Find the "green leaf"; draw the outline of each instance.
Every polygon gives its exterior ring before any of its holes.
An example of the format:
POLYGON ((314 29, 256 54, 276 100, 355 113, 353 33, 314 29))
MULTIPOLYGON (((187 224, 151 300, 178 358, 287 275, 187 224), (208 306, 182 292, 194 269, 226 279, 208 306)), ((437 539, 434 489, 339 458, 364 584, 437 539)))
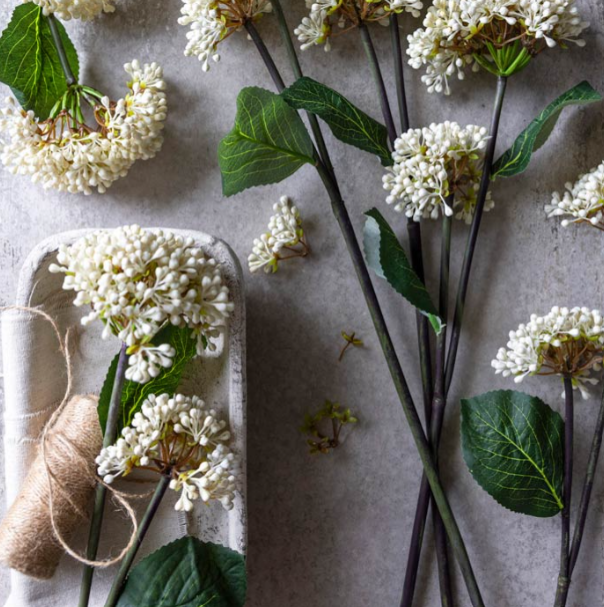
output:
POLYGON ((586 80, 566 92, 545 108, 541 113, 518 137, 511 148, 498 159, 493 168, 492 177, 510 177, 523 172, 528 167, 533 152, 539 149, 546 141, 551 134, 563 109, 570 105, 584 105, 599 101, 603 98, 586 80))
POLYGON ((170 543, 144 559, 132 569, 118 602, 119 607, 243 607, 246 598, 247 584, 244 557, 238 553, 225 547, 187 536, 170 543))
MULTIPOLYGON (((118 432, 124 427, 130 424, 136 412, 140 410, 143 402, 150 394, 174 394, 178 388, 186 365, 196 355, 196 340, 191 337, 191 329, 168 325, 158 333, 153 340, 153 344, 158 345, 168 343, 174 347, 176 352, 172 366, 161 370, 157 377, 144 384, 126 380, 123 389, 121 407, 121 412, 118 423, 118 432)), ((110 366, 99 397, 98 410, 100 424, 104 431, 106 423, 119 355, 117 355, 113 360, 110 366)))
POLYGON ((219 164, 222 175, 223 192, 227 197, 251 187, 280 182, 307 163, 314 164, 313 155, 313 145, 305 126, 297 112, 293 109, 278 95, 264 89, 255 87, 248 87, 241 91, 237 100, 237 111, 234 128, 219 144, 219 164))
POLYGON ((560 415, 538 398, 520 392, 503 390, 490 392, 473 398, 462 400, 462 451, 467 465, 478 484, 503 506, 513 511, 538 517, 550 517, 558 514, 563 507, 563 491, 564 423, 560 415))
MULTIPOLYGON (((19 101, 26 110, 33 110, 36 116, 42 120, 46 119, 55 103, 67 91, 67 84, 53 40, 47 17, 42 14, 42 8, 31 2, 16 6, 10 22, 0 38, 0 81, 11 87, 19 101)), ((57 25, 71 69, 77 78, 79 66, 77 53, 62 24, 57 20, 57 25)))
POLYGON ((378 156, 385 167, 393 164, 392 156, 388 148, 388 136, 386 127, 364 113, 339 93, 328 87, 310 78, 302 77, 295 82, 292 86, 284 90, 281 94, 288 104, 298 110, 302 109, 317 115, 327 123, 336 138, 345 143, 378 156))
POLYGON ((380 278, 387 280, 390 285, 422 313, 428 317, 437 335, 442 330, 443 324, 424 284, 414 271, 408 260, 404 250, 394 232, 385 219, 377 209, 373 208, 365 213, 367 217, 364 228, 364 236, 363 240, 365 255, 368 264, 380 278))

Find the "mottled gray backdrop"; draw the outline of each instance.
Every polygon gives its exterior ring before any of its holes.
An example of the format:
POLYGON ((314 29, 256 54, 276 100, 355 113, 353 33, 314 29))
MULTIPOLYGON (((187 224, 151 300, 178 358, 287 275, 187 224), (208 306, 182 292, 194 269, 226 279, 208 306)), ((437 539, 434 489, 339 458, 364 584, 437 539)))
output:
MULTIPOLYGON (((312 168, 304 168, 283 184, 248 191, 229 200, 222 198, 216 151, 219 140, 232 128, 237 90, 246 85, 271 86, 264 68, 244 34, 235 35, 221 46, 222 61, 204 75, 196 59, 184 57, 185 28, 178 26, 179 0, 121 0, 116 13, 89 24, 67 24, 80 52, 83 80, 117 98, 123 94, 125 78, 120 66, 133 58, 161 61, 165 69, 170 111, 163 150, 155 160, 139 163, 105 195, 75 196, 43 191, 25 179, 0 171, 0 302, 12 303, 19 269, 30 248, 48 235, 68 229, 110 227, 133 222, 144 225, 201 229, 227 240, 244 261, 253 239, 264 230, 273 204, 283 193, 294 197, 302 211, 313 252, 307 260, 290 262, 275 276, 250 276, 247 282, 249 363, 249 607, 394 607, 398 604, 420 472, 419 463, 348 257, 320 182, 312 168), (328 457, 310 457, 298 429, 304 414, 328 398, 354 408, 362 422, 343 447, 328 457), (337 364, 342 330, 355 331, 367 344, 337 364)), ((459 398, 513 385, 492 373, 490 361, 508 334, 532 312, 547 312, 552 304, 603 307, 602 235, 593 229, 560 228, 557 221, 545 219, 543 208, 552 191, 603 160, 604 105, 566 110, 554 134, 523 175, 493 184, 496 208, 485 217, 472 282, 467 318, 444 436, 443 475, 489 607, 539 607, 553 603, 559 544, 559 520, 527 518, 502 509, 474 483, 461 459, 459 445, 459 398)), ((509 83, 499 146, 501 152, 548 102, 584 78, 604 92, 604 11, 601 0, 578 0, 579 7, 592 24, 585 49, 549 50, 509 83)), ((488 125, 495 82, 487 73, 469 76, 465 83, 454 82, 452 97, 428 96, 418 74, 407 70, 411 117, 415 126, 446 119, 488 125)), ((338 89, 378 119, 379 107, 357 35, 353 32, 337 40, 331 53, 316 49, 304 52, 301 63, 308 74, 338 89)), ((363 210, 378 206, 403 234, 404 219, 385 206, 378 161, 327 137, 355 226, 360 230, 363 210)), ((598 480, 581 561, 569 604, 575 607, 596 607, 603 604, 603 484, 598 480)), ((386 284, 376 283, 416 399, 419 404, 413 313, 386 284)), ((577 465, 583 466, 596 412, 596 401, 577 404, 577 465)), ((439 605, 435 572, 430 553, 421 566, 421 605, 439 605)), ((288 81, 290 75, 274 21, 268 16, 259 25, 288 81)), ((560 408, 559 382, 535 377, 522 386, 560 408)), ((377 25, 374 33, 389 88, 393 90, 389 35, 377 25)), ((453 272, 457 273, 467 228, 455 225, 453 272)), ((305 14, 302 0, 285 3, 292 25, 305 14)), ((430 263, 437 258, 437 230, 427 227, 424 240, 431 245, 430 263)), ((8 22, 12 1, 0 9, 2 27, 8 22)), ((0 572, 0 598, 7 589, 7 571, 0 572)), ((461 605, 469 605, 462 584, 457 583, 461 605)), ((405 29, 410 31, 418 22, 406 18, 405 29)), ((4 509, 3 486, 0 480, 0 509, 4 509)))

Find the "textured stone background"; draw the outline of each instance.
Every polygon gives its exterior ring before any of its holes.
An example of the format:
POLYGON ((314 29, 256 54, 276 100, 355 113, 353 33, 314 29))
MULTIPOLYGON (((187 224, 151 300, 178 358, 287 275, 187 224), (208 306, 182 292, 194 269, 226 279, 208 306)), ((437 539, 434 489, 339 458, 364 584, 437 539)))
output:
MULTIPOLYGON (((11 303, 18 271, 28 251, 43 237, 67 229, 109 227, 130 222, 156 226, 197 228, 223 237, 244 260, 253 238, 264 229, 274 203, 282 193, 292 195, 301 208, 314 253, 309 259, 286 264, 276 276, 253 276, 247 282, 249 321, 249 607, 391 607, 398 604, 420 467, 356 281, 319 180, 311 168, 304 168, 287 182, 223 200, 216 160, 217 143, 233 124, 236 92, 245 85, 271 86, 264 69, 245 35, 236 35, 222 46, 223 61, 204 75, 195 59, 182 57, 186 31, 177 24, 179 1, 121 0, 117 13, 88 24, 67 24, 81 52, 83 80, 118 98, 125 88, 121 65, 134 57, 162 62, 169 86, 170 111, 164 148, 155 160, 140 163, 104 196, 79 197, 47 192, 21 178, 0 171, 0 301, 11 303), (310 458, 298 430, 303 414, 327 398, 352 406, 363 421, 341 450, 326 458, 310 458), (351 352, 342 364, 337 363, 341 329, 354 330, 367 342, 364 350, 351 352)), ((552 304, 603 307, 602 234, 586 229, 560 229, 556 221, 546 221, 542 210, 552 191, 601 161, 604 105, 566 112, 545 148, 538 153, 525 175, 493 185, 497 207, 485 217, 474 271, 467 319, 445 432, 442 460, 445 480, 488 605, 495 607, 537 607, 554 602, 560 521, 525 518, 502 509, 474 483, 460 457, 458 398, 512 385, 492 373, 489 362, 508 334, 533 311, 546 312, 552 304)), ((592 23, 587 48, 548 51, 509 84, 499 146, 501 152, 549 101, 584 78, 604 92, 604 11, 601 0, 578 0, 583 13, 592 23)), ((417 125, 448 119, 487 125, 495 81, 483 72, 455 85, 450 99, 427 95, 417 73, 407 72, 412 122, 417 125)), ((330 54, 315 48, 302 56, 306 73, 337 88, 377 118, 380 110, 356 34, 339 39, 330 54)), ((379 163, 330 139, 335 164, 355 225, 360 228, 362 211, 376 204, 403 233, 403 220, 384 205, 379 163)), ((598 481, 581 561, 569 606, 594 607, 603 604, 603 484, 598 481)), ((376 284, 419 404, 413 313, 385 284, 376 284)), ((596 401, 577 405, 577 463, 581 471, 596 412, 596 401)), ((421 605, 437 606, 436 578, 430 552, 421 567, 421 605)), ((522 387, 560 407, 558 382, 534 377, 522 387)), ((260 27, 288 79, 289 75, 274 22, 267 17, 260 27)), ((374 32, 389 87, 393 91, 388 32, 376 27, 374 32)), ((458 269, 467 228, 457 224, 454 242, 454 272, 458 269)), ((288 10, 292 25, 303 16, 303 2, 296 0, 288 10)), ((425 241, 434 244, 430 262, 436 258, 437 229, 425 229, 425 241)), ((10 5, 0 10, 2 27, 9 20, 10 5)), ((6 592, 6 571, 0 573, 0 598, 6 592)), ((461 604, 468 604, 462 584, 457 583, 461 604)), ((3 486, 0 480, 0 509, 4 509, 3 486)))

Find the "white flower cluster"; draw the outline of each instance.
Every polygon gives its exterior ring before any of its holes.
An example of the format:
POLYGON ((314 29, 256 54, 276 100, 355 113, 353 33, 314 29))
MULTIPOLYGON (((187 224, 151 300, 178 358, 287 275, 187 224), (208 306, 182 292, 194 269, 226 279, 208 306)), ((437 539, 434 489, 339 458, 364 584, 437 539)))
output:
POLYGON ((119 476, 125 476, 137 467, 156 469, 159 473, 171 475, 170 489, 182 492, 175 506, 176 510, 191 511, 195 500, 200 499, 205 503, 214 500, 219 500, 225 509, 232 509, 237 483, 237 467, 234 455, 227 444, 231 437, 225 421, 218 419, 216 411, 206 409, 204 401, 197 397, 163 394, 150 396, 143 404, 140 412, 135 414, 131 425, 122 430, 122 434, 115 444, 103 449, 97 459, 98 473, 106 483, 111 483, 119 476))
POLYGON ((600 371, 604 346, 604 329, 600 311, 577 307, 570 309, 563 307, 553 307, 550 313, 542 317, 532 314, 528 323, 520 325, 517 331, 510 331, 507 348, 500 348, 492 365, 497 374, 501 373, 504 377, 513 376, 516 383, 521 382, 526 375, 545 374, 571 375, 574 387, 579 389, 584 399, 589 397, 587 384, 596 385, 598 380, 589 376, 590 371, 600 371))
MULTIPOLYGON (((103 12, 110 13, 116 11, 111 0, 31 0, 41 7, 44 15, 54 14, 58 17, 63 20, 79 19, 85 21, 91 20, 103 12)), ((23 0, 26 2, 30 0, 23 0)))
POLYGON ((178 21, 180 25, 190 25, 190 29, 187 35, 188 42, 185 51, 185 56, 196 56, 202 64, 202 69, 207 72, 210 68, 210 60, 217 62, 221 59, 216 47, 221 41, 242 27, 247 19, 252 19, 263 13, 271 13, 272 7, 269 0, 182 0, 181 15, 178 21))
POLYGON ((419 17, 423 4, 422 0, 306 0, 306 5, 310 12, 308 16, 304 17, 294 32, 301 44, 301 49, 305 50, 312 46, 324 44, 324 50, 329 52, 333 26, 337 25, 340 30, 347 30, 352 25, 357 25, 359 20, 366 22, 378 22, 384 24, 384 20, 393 12, 397 13, 408 12, 414 17, 419 17))
POLYGON ((287 196, 283 196, 273 207, 275 214, 269 219, 268 232, 264 233, 259 239, 254 239, 252 252, 248 258, 249 269, 253 273, 263 268, 266 273, 277 271, 279 261, 285 259, 282 255, 283 249, 288 249, 291 253, 291 257, 303 256, 309 251, 305 242, 301 216, 297 208, 287 196), (291 250, 296 247, 300 247, 300 251, 291 250))
MULTIPOLYGON (((384 189, 390 192, 385 202, 394 204, 396 210, 417 221, 423 218, 437 219, 441 213, 471 222, 482 174, 484 151, 489 137, 486 128, 472 125, 463 128, 454 122, 446 122, 419 129, 410 129, 395 141, 393 156, 394 163, 383 177, 384 189)), ((494 205, 489 192, 485 204, 485 210, 490 210, 494 205)))
POLYGON ((583 41, 578 38, 588 24, 581 19, 574 0, 434 0, 423 22, 423 27, 409 36, 409 64, 417 70, 426 65, 426 73, 422 78, 429 91, 450 93, 448 79, 456 73, 459 79, 464 79, 464 69, 470 66, 478 70, 479 66, 474 56, 484 54, 489 44, 495 39, 504 44, 521 41, 522 47, 530 49, 530 54, 536 54, 544 43, 548 48, 571 41, 583 46, 583 41), (505 32, 508 40, 501 41, 501 32, 505 32))
POLYGON ((150 159, 160 150, 163 142, 162 131, 167 111, 167 107, 161 68, 155 63, 141 67, 137 60, 124 66, 130 78, 128 95, 114 104, 105 96, 94 112, 99 123, 94 129, 82 124, 65 110, 53 118, 40 123, 32 111, 26 112, 18 107, 12 98, 7 99, 7 106, 0 111, 0 160, 12 174, 29 175, 34 183, 41 183, 45 189, 51 188, 72 193, 90 194, 95 187, 102 194, 118 179, 125 176, 135 161, 150 159))
POLYGON ((565 184, 566 190, 562 196, 557 192, 553 193, 552 202, 544 207, 548 217, 564 217, 560 223, 565 227, 572 223, 586 222, 597 228, 604 230, 604 162, 597 167, 581 177, 575 184, 569 183, 565 184))
POLYGON ((192 239, 160 231, 151 232, 135 225, 93 233, 85 236, 70 246, 61 245, 57 257, 58 264, 50 265, 50 272, 65 273, 63 288, 77 292, 75 306, 90 306, 91 310, 81 321, 85 325, 99 318, 105 325, 103 339, 115 334, 128 346, 129 362, 126 378, 143 384, 159 374, 161 368, 171 367, 175 351, 167 344, 153 344, 154 338, 161 329, 169 324, 190 328, 197 343, 197 353, 201 354, 204 348, 215 349, 215 340, 219 337, 234 306, 229 300, 229 291, 223 280, 219 264, 194 245, 192 239))

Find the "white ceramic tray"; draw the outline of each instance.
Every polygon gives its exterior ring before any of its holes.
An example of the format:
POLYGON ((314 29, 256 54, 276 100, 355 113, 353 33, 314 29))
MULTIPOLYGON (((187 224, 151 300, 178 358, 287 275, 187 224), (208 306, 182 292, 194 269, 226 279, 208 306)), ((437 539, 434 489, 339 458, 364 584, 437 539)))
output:
MULTIPOLYGON (((244 554, 246 545, 245 471, 246 443, 245 312, 241 268, 233 252, 224 242, 200 232, 183 230, 171 230, 179 235, 192 237, 201 248, 220 263, 235 307, 225 338, 217 353, 198 359, 187 367, 181 388, 183 393, 200 395, 207 403, 228 417, 234 440, 234 447, 242 461, 242 487, 233 510, 226 513, 218 503, 207 506, 200 504, 190 515, 173 511, 176 495, 168 493, 143 545, 141 556, 182 535, 193 534, 205 540, 223 544, 244 554)), ((5 437, 7 501, 11 504, 34 456, 37 438, 52 409, 61 401, 65 388, 65 371, 63 359, 58 353, 56 340, 47 322, 28 312, 10 311, 2 314, 2 345, 5 386, 5 437)), ((71 243, 89 231, 73 231, 54 236, 40 243, 29 255, 20 274, 16 305, 39 308, 56 318, 61 328, 77 327, 77 337, 72 345, 75 378, 74 393, 99 393, 110 361, 120 348, 117 340, 100 340, 100 322, 81 329, 79 322, 83 312, 72 305, 74 293, 61 290, 62 276, 48 272, 59 245, 71 243)), ((69 557, 64 555, 55 577, 47 582, 36 581, 11 571, 11 593, 5 603, 5 607, 67 607, 77 602, 81 566, 69 557)), ((127 521, 121 513, 109 512, 104 530, 100 556, 118 553, 128 531, 127 521)), ((114 573, 114 569, 103 569, 95 577, 90 607, 102 607, 114 573)), ((73 539, 75 544, 83 546, 86 529, 73 539)))

